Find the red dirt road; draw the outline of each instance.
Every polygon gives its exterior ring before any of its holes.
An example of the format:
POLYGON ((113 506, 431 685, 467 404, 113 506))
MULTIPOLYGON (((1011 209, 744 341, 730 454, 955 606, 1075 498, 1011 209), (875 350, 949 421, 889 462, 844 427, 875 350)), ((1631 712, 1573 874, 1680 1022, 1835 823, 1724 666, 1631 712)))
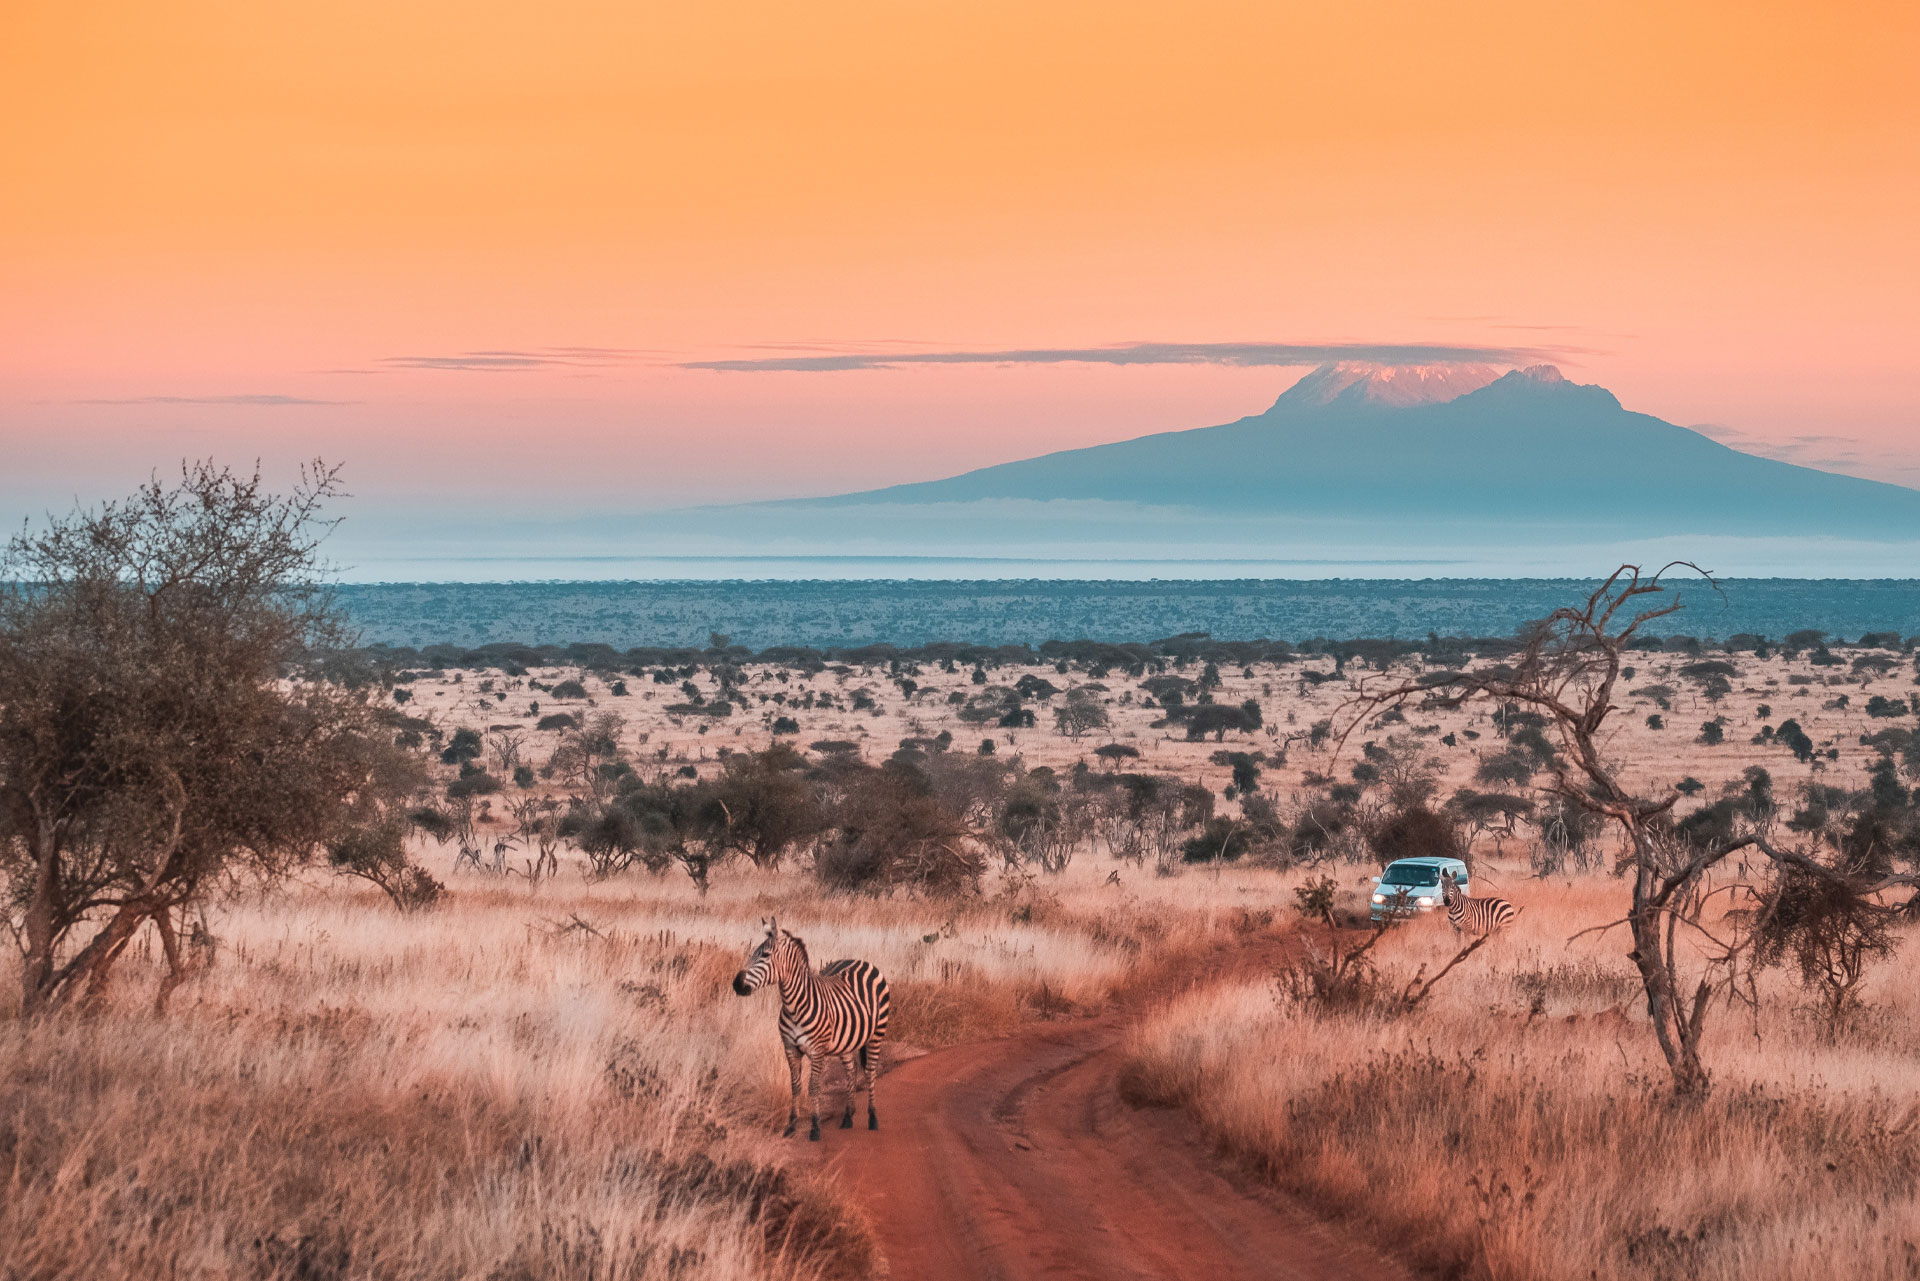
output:
POLYGON ((1233 1177, 1177 1111, 1132 1108, 1117 1090, 1127 1013, 1034 1026, 1006 1039, 955 1046, 910 1061, 882 1077, 879 1092, 882 1131, 825 1129, 820 1147, 830 1169, 868 1213, 893 1281, 1025 1281, 1030 1278, 1316 1281, 1404 1279, 1406 1272, 1318 1223, 1310 1213, 1276 1193, 1233 1177))

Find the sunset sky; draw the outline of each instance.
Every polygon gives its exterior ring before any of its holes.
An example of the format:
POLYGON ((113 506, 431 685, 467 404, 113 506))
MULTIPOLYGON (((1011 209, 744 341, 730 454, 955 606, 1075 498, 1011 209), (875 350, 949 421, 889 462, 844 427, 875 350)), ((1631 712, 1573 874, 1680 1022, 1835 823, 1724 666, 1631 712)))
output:
POLYGON ((1227 420, 1265 407, 1320 350, 1491 349, 1494 360, 1549 360, 1640 409, 1797 460, 1920 485, 1920 21, 1912 4, 1186 3, 440 3, 340 0, 319 4, 10 0, 0 11, 0 513, 106 496, 185 455, 340 458, 368 510, 628 509, 865 488, 1063 447, 1227 420), (846 369, 739 369, 790 357, 987 352, 1010 356, 846 369), (1180 343, 1162 362, 1114 363, 1097 348, 1180 343))

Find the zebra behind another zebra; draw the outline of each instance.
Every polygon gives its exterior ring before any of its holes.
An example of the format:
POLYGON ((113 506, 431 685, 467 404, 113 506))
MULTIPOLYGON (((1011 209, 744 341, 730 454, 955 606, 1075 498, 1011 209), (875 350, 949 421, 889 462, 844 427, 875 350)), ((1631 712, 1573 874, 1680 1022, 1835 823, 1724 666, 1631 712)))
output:
POLYGON ((1490 934, 1510 924, 1518 914, 1512 902, 1498 897, 1470 897, 1460 891, 1451 873, 1443 872, 1441 876, 1442 895, 1449 921, 1456 930, 1478 936, 1490 934))
POLYGON ((768 922, 768 936, 749 953, 745 967, 736 975, 732 986, 739 996, 748 996, 771 978, 781 997, 779 1029, 790 1072, 791 1099, 789 1120, 782 1137, 795 1133, 803 1057, 809 1067, 810 1140, 820 1139, 818 1096, 823 1060, 829 1054, 842 1058, 848 1072, 848 1097, 840 1128, 852 1128, 857 1081, 854 1074, 856 1056, 866 1075, 869 1130, 879 1129, 873 1093, 890 1011, 890 997, 886 981, 877 968, 861 960, 835 960, 814 973, 803 941, 777 926, 777 920, 768 922))

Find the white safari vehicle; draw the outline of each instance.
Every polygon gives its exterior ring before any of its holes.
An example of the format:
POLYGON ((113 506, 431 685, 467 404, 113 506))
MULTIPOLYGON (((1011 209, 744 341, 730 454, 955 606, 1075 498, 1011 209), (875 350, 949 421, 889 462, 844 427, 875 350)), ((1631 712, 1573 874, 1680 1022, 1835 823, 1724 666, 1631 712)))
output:
POLYGON ((1381 875, 1374 878, 1375 887, 1371 895, 1371 920, 1376 922, 1398 920, 1435 910, 1442 905, 1441 875, 1445 872, 1451 874, 1462 893, 1470 895, 1469 869, 1461 859, 1446 857, 1412 857, 1397 860, 1387 866, 1381 875))

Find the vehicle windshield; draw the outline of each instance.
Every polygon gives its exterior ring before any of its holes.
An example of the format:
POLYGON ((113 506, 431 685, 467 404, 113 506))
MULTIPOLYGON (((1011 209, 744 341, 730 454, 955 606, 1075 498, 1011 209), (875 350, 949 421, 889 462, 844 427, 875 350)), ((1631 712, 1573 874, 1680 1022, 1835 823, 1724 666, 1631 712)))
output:
POLYGON ((1382 878, 1382 884, 1416 887, 1437 885, 1439 880, 1438 870, 1430 865, 1393 864, 1387 868, 1382 878))

